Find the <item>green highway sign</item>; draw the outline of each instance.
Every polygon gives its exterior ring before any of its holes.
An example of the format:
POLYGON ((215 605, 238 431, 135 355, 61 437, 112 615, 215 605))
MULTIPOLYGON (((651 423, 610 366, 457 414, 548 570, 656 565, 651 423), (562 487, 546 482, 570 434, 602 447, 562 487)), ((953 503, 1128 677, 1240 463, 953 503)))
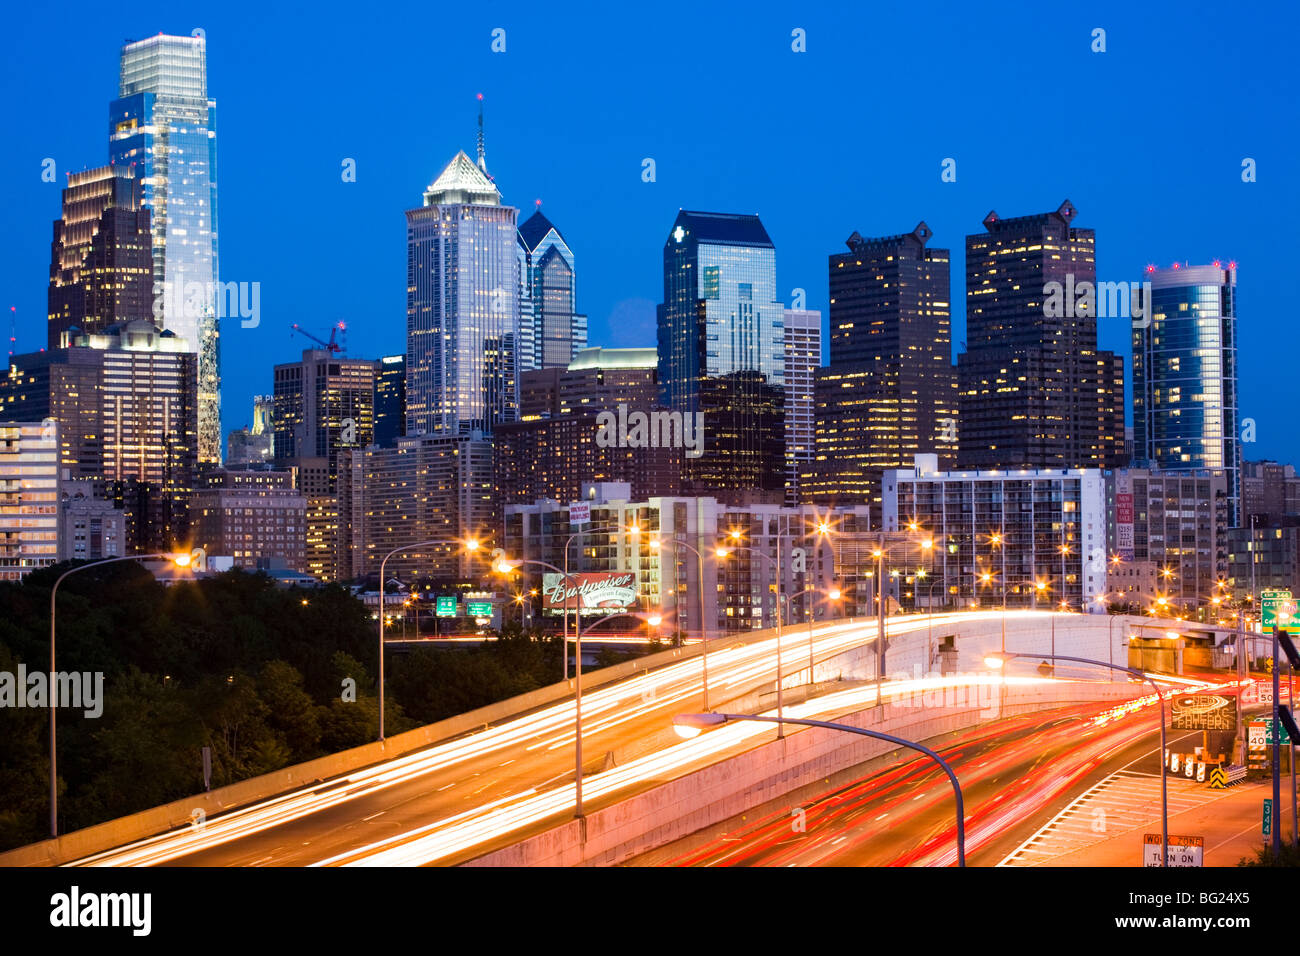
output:
POLYGON ((1271 633, 1276 623, 1280 624, 1282 629, 1288 633, 1300 634, 1300 618, 1290 590, 1280 589, 1261 590, 1261 622, 1265 633, 1271 633))
POLYGON ((471 617, 491 617, 493 613, 493 606, 491 602, 468 601, 467 604, 467 615, 471 617))
POLYGON ((436 613, 437 617, 455 617, 457 613, 457 598, 454 596, 438 596, 436 602, 436 613))

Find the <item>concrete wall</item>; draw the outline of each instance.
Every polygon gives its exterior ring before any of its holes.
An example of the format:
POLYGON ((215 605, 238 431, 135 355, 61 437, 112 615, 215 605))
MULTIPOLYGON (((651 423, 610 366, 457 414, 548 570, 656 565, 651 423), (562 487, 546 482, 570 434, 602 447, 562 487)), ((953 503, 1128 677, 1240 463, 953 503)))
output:
MULTIPOLYGON (((467 863, 471 866, 549 866, 612 865, 671 842, 895 749, 885 741, 812 727, 788 734, 785 739, 770 742, 587 814, 585 822, 574 820, 467 863)), ((978 725, 991 717, 983 707, 915 707, 891 704, 883 707, 883 720, 872 709, 837 719, 841 722, 919 741, 978 725)), ((1063 682, 1022 687, 1008 686, 1004 714, 1010 715, 1075 703, 1130 699, 1136 695, 1128 683, 1063 682)))

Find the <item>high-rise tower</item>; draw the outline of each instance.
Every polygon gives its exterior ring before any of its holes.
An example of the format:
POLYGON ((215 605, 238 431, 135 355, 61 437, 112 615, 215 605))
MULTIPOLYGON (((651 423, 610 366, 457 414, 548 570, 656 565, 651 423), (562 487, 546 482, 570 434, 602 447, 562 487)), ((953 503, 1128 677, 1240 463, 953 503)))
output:
POLYGON ((155 317, 168 330, 190 343, 198 352, 198 452, 201 463, 221 461, 219 311, 216 147, 216 108, 207 91, 205 39, 201 37, 159 35, 127 44, 121 49, 119 97, 110 104, 110 161, 115 166, 132 167, 143 188, 142 201, 150 210, 153 247, 155 317))
POLYGON ((406 389, 408 435, 490 433, 496 424, 517 419, 521 282, 516 208, 502 204, 500 193, 487 172, 481 141, 481 113, 478 163, 459 151, 424 193, 423 206, 406 212, 408 247, 406 389))

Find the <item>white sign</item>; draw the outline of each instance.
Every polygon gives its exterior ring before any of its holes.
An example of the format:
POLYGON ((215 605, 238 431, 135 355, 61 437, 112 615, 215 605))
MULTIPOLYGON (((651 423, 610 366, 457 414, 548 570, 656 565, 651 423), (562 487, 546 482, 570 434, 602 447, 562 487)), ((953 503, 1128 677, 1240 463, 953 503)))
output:
MULTIPOLYGON (((1170 835, 1168 839, 1166 864, 1170 867, 1203 867, 1204 836, 1182 836, 1170 835)), ((1143 863, 1144 867, 1161 867, 1161 854, 1162 838, 1161 834, 1149 834, 1144 834, 1144 850, 1143 863)))
POLYGON ((1260 684, 1258 688, 1259 703, 1265 705, 1272 705, 1274 701, 1273 690, 1271 684, 1260 684))
POLYGON ((575 502, 570 504, 569 509, 569 520, 570 524, 585 524, 590 522, 590 504, 586 502, 575 502))

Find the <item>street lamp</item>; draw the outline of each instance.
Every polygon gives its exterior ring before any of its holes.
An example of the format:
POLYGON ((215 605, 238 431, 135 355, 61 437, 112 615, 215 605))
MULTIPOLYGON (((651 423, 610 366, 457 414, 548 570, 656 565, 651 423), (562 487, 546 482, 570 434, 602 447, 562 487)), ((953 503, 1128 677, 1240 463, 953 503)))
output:
POLYGON ((479 550, 481 546, 477 539, 470 538, 464 541, 439 539, 419 542, 401 546, 387 553, 381 561, 379 581, 379 650, 378 691, 379 716, 378 723, 378 741, 384 742, 385 692, 385 628, 386 614, 385 591, 386 564, 388 559, 397 554, 417 549, 438 546, 460 546, 470 553, 479 550))
MULTIPOLYGON (((112 563, 162 559, 171 561, 175 567, 189 568, 193 559, 193 553, 173 552, 122 556, 107 558, 75 566, 62 573, 56 580, 50 592, 50 680, 54 680, 56 668, 56 598, 59 585, 70 575, 87 569, 112 563)), ((52 838, 58 837, 57 808, 56 701, 50 700, 50 833, 52 838)))
MULTIPOLYGON (((808 630, 809 648, 809 685, 814 684, 814 649, 813 626, 815 615, 816 605, 815 600, 809 610, 809 626, 808 630)), ((795 600, 805 595, 814 593, 821 590, 817 587, 808 587, 787 598, 791 616, 793 615, 793 605, 795 600)), ((830 588, 825 592, 828 599, 832 601, 838 601, 842 595, 840 588, 830 588)))
MULTIPOLYGON (((1054 654, 1049 657, 1053 661, 1065 661, 1103 667, 1127 673, 1150 684, 1155 692, 1158 710, 1161 746, 1160 751, 1162 801, 1162 866, 1167 866, 1168 828, 1168 799, 1167 790, 1166 735, 1163 700, 1163 695, 1153 679, 1140 670, 1110 663, 1084 658, 1069 656, 1059 656, 1054 654)), ((998 653, 986 655, 985 663, 990 669, 1003 670, 1008 661, 1018 658, 1036 657, 1039 655, 1028 655, 1003 651, 998 653)))
MULTIPOLYGON (((575 649, 575 799, 575 818, 583 819, 582 726, 582 637, 589 629, 602 621, 619 616, 641 617, 656 628, 663 618, 658 614, 642 614, 638 612, 619 612, 600 617, 585 629, 581 627, 581 620, 579 615, 575 649)), ((536 565, 563 576, 567 593, 571 576, 552 564, 536 559, 510 559, 502 555, 494 562, 493 571, 504 576, 508 575, 524 565, 536 565)))
MULTIPOLYGON (((564 680, 568 680, 569 608, 569 600, 567 583, 569 579, 569 550, 572 542, 575 538, 590 532, 617 532, 621 527, 617 524, 604 524, 596 527, 583 527, 569 535, 566 541, 564 551, 564 578, 566 582, 563 626, 564 634, 562 660, 564 680)), ((578 629, 581 624, 579 615, 578 629)))
POLYGON ((944 770, 953 788, 956 802, 956 824, 958 867, 965 867, 964 801, 960 784, 950 765, 939 754, 922 744, 880 732, 838 723, 798 718, 775 718, 766 716, 714 713, 679 715, 674 717, 674 726, 680 736, 689 739, 732 720, 785 723, 835 730, 870 737, 915 750, 931 758, 944 770))
MULTIPOLYGON (((778 716, 783 713, 782 669, 781 648, 782 625, 781 604, 781 582, 778 567, 774 572, 776 579, 776 599, 775 603, 776 631, 776 683, 778 716)), ((775 563, 768 554, 753 548, 738 546, 720 547, 716 549, 716 556, 721 559, 725 558, 734 551, 743 551, 757 555, 771 566, 775 563)), ((741 537, 739 531, 733 530, 728 535, 733 540, 737 540, 741 537)), ((778 724, 778 739, 784 739, 784 728, 778 724)), ((764 597, 763 609, 765 612, 766 602, 764 597)), ((778 550, 780 545, 778 540, 778 550)))
MULTIPOLYGON (((693 546, 681 540, 674 534, 670 539, 675 545, 685 548, 694 554, 697 558, 700 625, 700 639, 703 646, 702 661, 703 705, 705 710, 709 710, 708 695, 708 638, 705 619, 704 586, 704 559, 700 551, 693 546)), ((661 538, 656 536, 649 539, 649 545, 657 549, 662 547, 663 542, 661 538)), ((660 570, 662 576, 662 560, 660 570)))

